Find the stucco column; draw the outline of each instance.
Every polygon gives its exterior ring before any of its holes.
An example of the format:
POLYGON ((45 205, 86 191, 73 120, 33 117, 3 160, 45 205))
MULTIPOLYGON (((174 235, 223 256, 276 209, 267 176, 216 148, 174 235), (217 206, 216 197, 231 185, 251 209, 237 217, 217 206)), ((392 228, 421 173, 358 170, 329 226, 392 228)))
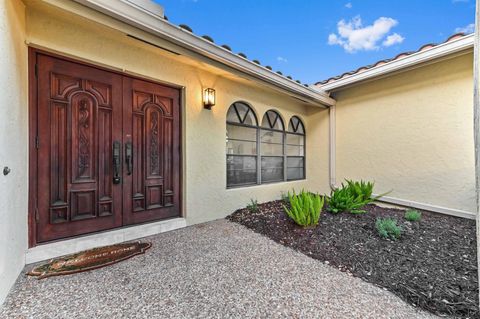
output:
POLYGON ((0 97, 0 112, 1 116, 0 129, 0 222, 0 306, 25 264, 25 251, 27 247, 28 177, 28 109, 27 48, 25 44, 26 32, 25 6, 21 0, 2 0, 0 4, 0 84, 2 90, 0 97), (10 170, 5 175, 2 171, 5 166, 10 170))

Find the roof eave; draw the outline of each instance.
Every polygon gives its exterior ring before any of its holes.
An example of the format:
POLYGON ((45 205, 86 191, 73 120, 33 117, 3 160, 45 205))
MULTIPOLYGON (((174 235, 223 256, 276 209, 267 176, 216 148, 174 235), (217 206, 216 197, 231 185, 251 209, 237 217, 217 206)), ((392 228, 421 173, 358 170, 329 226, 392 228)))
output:
POLYGON ((474 41, 474 34, 470 34, 458 39, 443 43, 424 51, 417 52, 400 59, 388 62, 380 66, 375 67, 322 85, 317 85, 318 88, 324 91, 329 92, 337 91, 363 82, 372 80, 407 70, 451 56, 455 56, 459 54, 468 52, 469 49, 473 49, 474 41))
POLYGON ((179 46, 239 71, 271 86, 279 90, 289 94, 309 104, 322 107, 327 107, 335 104, 335 100, 330 97, 328 93, 302 85, 225 49, 175 25, 166 20, 161 18, 142 8, 134 5, 126 0, 110 1, 112 0, 72 0, 88 7, 163 39, 173 43, 179 46))

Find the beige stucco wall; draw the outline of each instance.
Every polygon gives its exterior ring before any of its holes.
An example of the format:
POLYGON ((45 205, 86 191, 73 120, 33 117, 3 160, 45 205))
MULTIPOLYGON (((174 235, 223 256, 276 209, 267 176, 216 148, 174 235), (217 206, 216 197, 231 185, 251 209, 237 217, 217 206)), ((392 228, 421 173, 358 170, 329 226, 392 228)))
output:
POLYGON ((307 188, 308 190, 322 194, 330 194, 329 173, 329 111, 316 108, 309 108, 307 119, 306 117, 308 131, 307 132, 307 156, 306 160, 307 164, 307 188))
POLYGON ((398 75, 346 89, 336 93, 337 105, 337 181, 348 178, 375 180, 378 193, 393 190, 388 196, 468 212, 475 212, 474 156, 473 149, 473 54, 468 54, 405 72, 398 75))
POLYGON ((0 85, 1 89, 0 100, 0 227, 0 306, 24 265, 27 240, 27 218, 28 170, 27 151, 28 140, 27 133, 28 122, 27 91, 27 51, 24 43, 25 35, 25 8, 22 2, 17 0, 0 1, 0 85), (4 166, 11 167, 11 173, 5 177, 1 172, 4 166))
MULTIPOLYGON (((231 74, 225 76, 225 71, 200 63, 191 61, 184 56, 176 56, 129 38, 124 34, 75 16, 43 6, 36 6, 27 9, 27 41, 32 45, 39 46, 71 56, 132 73, 185 87, 184 124, 183 130, 184 148, 184 211, 188 224, 198 223, 224 217, 236 209, 244 206, 253 198, 261 202, 279 198, 282 191, 305 188, 320 181, 328 171, 327 152, 327 137, 328 128, 327 111, 315 112, 297 100, 231 74), (252 105, 259 119, 270 108, 277 109, 287 124, 292 115, 297 115, 304 120, 307 132, 307 146, 309 150, 307 156, 307 181, 278 183, 244 188, 226 189, 226 164, 225 147, 226 113, 230 104, 238 100, 245 101, 252 105), (214 87, 217 93, 217 103, 210 112, 204 109, 201 98, 202 87, 214 87), (313 112, 320 121, 310 121, 306 115, 313 112)), ((328 186, 326 178, 323 182, 328 186)), ((87 8, 80 11, 88 12, 87 8)))

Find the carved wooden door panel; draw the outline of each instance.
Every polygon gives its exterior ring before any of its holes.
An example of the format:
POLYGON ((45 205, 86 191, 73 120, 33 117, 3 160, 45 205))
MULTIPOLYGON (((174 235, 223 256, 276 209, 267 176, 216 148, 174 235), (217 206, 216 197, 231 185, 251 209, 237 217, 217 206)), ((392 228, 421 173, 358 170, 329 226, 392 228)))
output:
POLYGON ((36 51, 35 56, 36 78, 34 84, 36 131, 37 146, 31 149, 31 160, 34 164, 36 174, 31 181, 36 185, 34 194, 30 194, 35 204, 34 229, 31 233, 34 244, 119 227, 130 224, 152 221, 181 215, 180 192, 181 167, 180 130, 180 90, 137 79, 66 59, 52 57, 36 51))
POLYGON ((122 143, 122 76, 94 68, 43 55, 37 53, 37 117, 38 121, 37 182, 37 243, 122 226, 122 184, 114 184, 113 149, 114 140, 122 143))
POLYGON ((124 174, 124 211, 123 216, 124 224, 138 223, 178 216, 180 215, 180 90, 141 80, 124 77, 123 85, 124 89, 124 133, 126 149, 131 149, 131 160, 128 159, 128 154, 126 154, 127 168, 124 174))

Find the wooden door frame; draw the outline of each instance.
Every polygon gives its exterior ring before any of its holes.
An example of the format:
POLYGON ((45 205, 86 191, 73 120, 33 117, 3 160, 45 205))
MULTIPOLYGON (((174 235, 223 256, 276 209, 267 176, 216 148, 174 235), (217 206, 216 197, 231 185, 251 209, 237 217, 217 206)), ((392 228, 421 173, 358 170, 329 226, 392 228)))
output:
POLYGON ((37 183, 38 179, 37 172, 37 158, 36 137, 38 133, 38 124, 37 120, 38 116, 37 97, 36 64, 36 51, 30 47, 28 49, 28 89, 29 101, 28 103, 29 131, 28 135, 29 139, 29 157, 29 165, 28 180, 29 184, 28 205, 28 244, 29 248, 36 246, 37 238, 37 232, 36 221, 38 215, 37 208, 37 183))
MULTIPOLYGON (((183 116, 185 101, 185 87, 179 85, 153 80, 151 78, 138 76, 94 64, 77 59, 29 46, 28 49, 28 114, 29 131, 28 136, 29 140, 28 145, 28 170, 28 184, 28 247, 31 248, 38 245, 37 236, 37 221, 38 217, 37 202, 37 195, 38 189, 37 185, 38 177, 38 171, 37 167, 38 161, 37 143, 38 129, 38 97, 37 74, 37 54, 42 54, 51 57, 113 73, 139 80, 153 83, 161 86, 165 86, 179 90, 179 151, 180 164, 179 167, 179 174, 180 178, 179 185, 179 209, 180 213, 179 217, 184 217, 184 208, 183 204, 184 194, 183 162, 184 158, 183 153, 184 142, 183 137, 183 116)), ((93 232, 87 234, 50 241, 42 244, 46 244, 57 241, 67 240, 72 238, 92 235, 100 232, 93 232)), ((122 226, 123 227, 132 227, 132 225, 122 226)))

